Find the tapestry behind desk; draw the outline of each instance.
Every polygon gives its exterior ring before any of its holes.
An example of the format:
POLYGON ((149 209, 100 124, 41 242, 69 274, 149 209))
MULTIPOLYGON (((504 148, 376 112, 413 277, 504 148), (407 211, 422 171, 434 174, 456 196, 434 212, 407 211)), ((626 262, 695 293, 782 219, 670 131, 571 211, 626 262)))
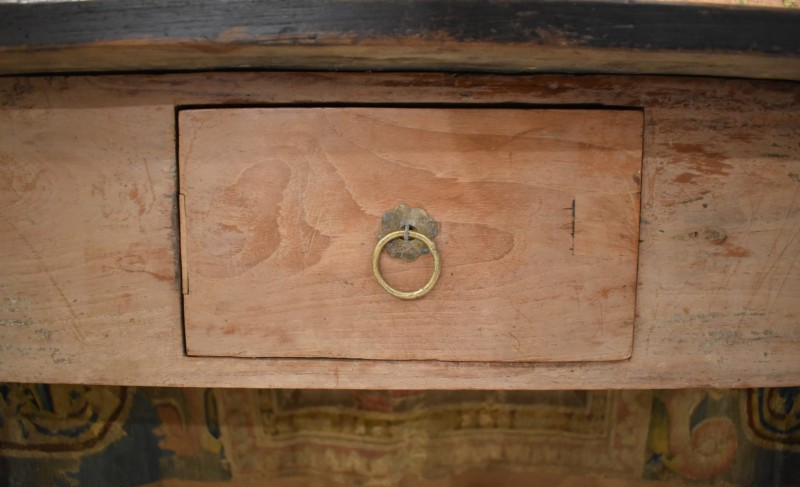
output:
POLYGON ((248 485, 305 486, 363 485, 368 486, 455 486, 538 485, 559 486, 718 485, 777 486, 800 485, 800 388, 733 390, 506 392, 498 391, 341 391, 144 388, 15 384, 0 385, 0 486, 214 486, 237 487, 248 485))

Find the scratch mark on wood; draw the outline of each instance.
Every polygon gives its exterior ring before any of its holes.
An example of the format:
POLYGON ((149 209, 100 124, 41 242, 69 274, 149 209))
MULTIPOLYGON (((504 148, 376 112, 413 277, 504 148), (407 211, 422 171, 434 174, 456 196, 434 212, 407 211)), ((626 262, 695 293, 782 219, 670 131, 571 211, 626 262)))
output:
POLYGON ((69 322, 70 326, 81 343, 85 342, 85 337, 78 327, 76 322, 80 319, 73 308, 71 303, 44 262, 41 256, 21 230, 9 219, 5 217, 4 218, 9 225, 20 237, 34 256, 40 268, 48 278, 50 282, 56 290, 66 306, 72 319, 69 322))
POLYGON ((572 246, 571 250, 573 256, 575 253, 575 237, 576 215, 576 199, 573 197, 571 209, 572 221, 571 235, 572 239, 572 246))
POLYGON ((142 162, 146 175, 148 183, 148 187, 151 197, 151 201, 147 211, 151 211, 156 203, 156 195, 154 189, 154 185, 149 167, 147 160, 142 161, 142 162))
POLYGON ((522 353, 521 346, 521 342, 518 337, 511 332, 508 332, 509 336, 511 336, 516 342, 515 346, 514 344, 513 346, 516 351, 521 354, 522 353))

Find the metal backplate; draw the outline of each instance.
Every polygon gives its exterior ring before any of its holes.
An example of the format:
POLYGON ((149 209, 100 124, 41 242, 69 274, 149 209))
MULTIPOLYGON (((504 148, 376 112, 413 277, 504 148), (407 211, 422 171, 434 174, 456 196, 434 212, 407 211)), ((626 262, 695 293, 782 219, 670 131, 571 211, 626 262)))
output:
MULTIPOLYGON (((401 203, 392 210, 383 214, 380 232, 378 236, 379 240, 389 233, 398 230, 413 230, 422 234, 432 240, 439 233, 438 224, 428 216, 425 210, 418 208, 412 208, 401 203)), ((421 255, 428 254, 429 250, 424 243, 418 240, 397 238, 385 246, 390 257, 403 259, 410 262, 415 260, 421 255)))

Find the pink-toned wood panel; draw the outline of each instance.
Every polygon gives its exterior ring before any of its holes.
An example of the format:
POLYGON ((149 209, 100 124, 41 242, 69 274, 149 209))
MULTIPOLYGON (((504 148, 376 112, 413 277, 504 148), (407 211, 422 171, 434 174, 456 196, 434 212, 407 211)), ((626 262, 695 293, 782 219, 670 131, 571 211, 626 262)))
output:
POLYGON ((795 386, 800 382, 800 242, 800 87, 795 83, 724 79, 632 76, 455 76, 446 74, 272 73, 200 73, 175 75, 8 78, 0 80, 0 323, 0 378, 5 381, 67 383, 253 387, 557 389, 795 386), (191 357, 185 355, 181 319, 176 210, 175 105, 273 104, 308 103, 512 103, 627 106, 644 108, 641 240, 633 353, 628 361, 576 363, 493 363, 191 357), (105 216, 101 210, 112 195, 123 202, 132 182, 147 189, 149 169, 156 197, 139 218, 139 205, 105 216), (41 266, 12 225, 22 230, 42 260, 41 266), (90 276, 103 273, 103 287, 85 286, 90 276), (81 259, 86 241, 97 260, 81 259), (102 182, 103 193, 93 193, 87 181, 102 182), (46 271, 59 262, 54 285, 46 271), (86 202, 75 219, 76 198, 86 202), (48 185, 31 185, 33 173, 48 185), (58 289, 72 302, 73 317, 58 289))
MULTIPOLYGON (((642 115, 639 111, 367 108, 280 108, 183 111, 179 119, 181 192, 186 201, 188 291, 183 300, 188 354, 263 357, 312 357, 486 361, 570 361, 624 359, 630 355, 634 313, 641 170, 642 115), (431 293, 416 301, 400 301, 379 287, 369 265, 383 213, 401 203, 424 208, 441 226, 436 241, 444 263, 442 277, 431 293), (573 252, 573 231, 592 252, 573 252)), ((402 289, 418 288, 431 271, 430 257, 417 264, 392 263, 383 258, 385 277, 402 289)))

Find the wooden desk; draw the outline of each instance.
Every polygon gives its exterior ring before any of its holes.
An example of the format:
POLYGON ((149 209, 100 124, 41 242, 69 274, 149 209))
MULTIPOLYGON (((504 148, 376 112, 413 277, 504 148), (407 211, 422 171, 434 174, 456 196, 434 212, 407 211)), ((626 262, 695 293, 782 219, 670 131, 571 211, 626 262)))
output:
MULTIPOLYGON (((784 386, 800 384, 800 28, 800 10, 662 3, 381 0, 201 1, 186 2, 77 2, 0 6, 0 325, 0 380, 148 385, 343 388, 428 388, 548 389, 784 386), (304 336, 323 331, 310 352, 308 339, 279 348, 292 334, 257 343, 265 304, 249 302, 249 334, 240 316, 223 312, 225 303, 190 294, 192 244, 220 257, 220 269, 235 262, 221 248, 233 240, 191 239, 197 206, 178 204, 185 182, 181 116, 204 109, 314 109, 344 109, 441 110, 468 109, 632 113, 638 118, 616 137, 568 141, 583 156, 560 157, 570 167, 594 167, 602 151, 618 154, 593 176, 613 173, 625 157, 636 159, 608 188, 575 185, 563 168, 521 179, 530 189, 554 180, 545 228, 551 241, 518 226, 505 241, 538 243, 511 255, 524 267, 537 258, 554 272, 540 302, 547 313, 532 313, 529 276, 516 275, 508 292, 491 291, 474 311, 488 314, 459 335, 451 298, 467 285, 456 276, 424 300, 428 320, 443 320, 449 329, 403 315, 423 335, 384 335, 355 310, 350 325, 339 319, 336 350, 324 323, 331 308, 315 308, 291 323, 304 336), (583 239, 588 228, 593 252, 598 242, 626 241, 627 259, 596 274, 580 272, 568 294, 560 271, 580 263, 565 244, 583 239), (635 204, 585 216, 577 193, 622 193, 635 204), (591 305, 581 312, 581 285, 621 276, 622 284, 593 290, 591 305), (200 351, 192 337, 209 331, 200 351), (541 250, 552 243, 554 257, 543 260, 541 250), (186 319, 199 308, 199 322, 186 319), (563 198, 563 216, 553 213, 563 198)), ((522 178, 520 167, 562 167, 545 150, 521 166, 510 163, 507 176, 469 172, 469 167, 492 160, 474 154, 446 167, 423 157, 427 181, 460 198, 466 180, 508 184, 522 178)), ((262 177, 270 182, 281 216, 276 227, 303 243, 303 228, 319 231, 324 221, 300 210, 287 214, 303 197, 339 198, 354 194, 345 186, 324 197, 319 185, 282 184, 280 178, 262 177)), ((440 241, 451 265, 504 245, 487 237, 481 248, 456 247, 451 238, 466 221, 441 200, 435 203, 446 230, 440 241)), ((381 212, 400 201, 362 183, 362 210, 334 214, 366 235, 381 212)), ((379 310, 400 310, 398 303, 380 304, 383 295, 364 267, 355 281, 343 277, 379 310)), ((264 147, 229 147, 232 138, 203 130, 207 156, 218 138, 224 153, 250 158, 264 147)), ((332 279, 348 266, 319 272, 304 259, 275 260, 300 263, 304 278, 332 279)), ((487 153, 495 116, 468 142, 487 153)), ((210 224, 238 231, 235 211, 210 224)), ((554 124, 554 140, 567 141, 571 124, 554 124)), ((370 169, 370 156, 387 155, 373 146, 359 163, 370 169)), ((505 186, 494 195, 526 194, 519 186, 505 186)), ((207 164, 209 181, 229 158, 207 164)), ((260 212, 250 211, 250 228, 261 228, 260 212)), ((263 281, 273 274, 247 260, 263 281)), ((471 191, 469 205, 490 193, 471 191)), ((391 152, 407 165, 410 152, 391 152)), ((318 239, 321 256, 332 240, 318 239)), ((361 180, 361 171, 350 171, 348 181, 361 180)), ((517 149, 536 154, 536 143, 517 149)), ((334 247, 356 254, 357 245, 334 247)), ((385 167, 373 179, 386 182, 385 167)), ((322 129, 300 135, 313 139, 322 129)))

